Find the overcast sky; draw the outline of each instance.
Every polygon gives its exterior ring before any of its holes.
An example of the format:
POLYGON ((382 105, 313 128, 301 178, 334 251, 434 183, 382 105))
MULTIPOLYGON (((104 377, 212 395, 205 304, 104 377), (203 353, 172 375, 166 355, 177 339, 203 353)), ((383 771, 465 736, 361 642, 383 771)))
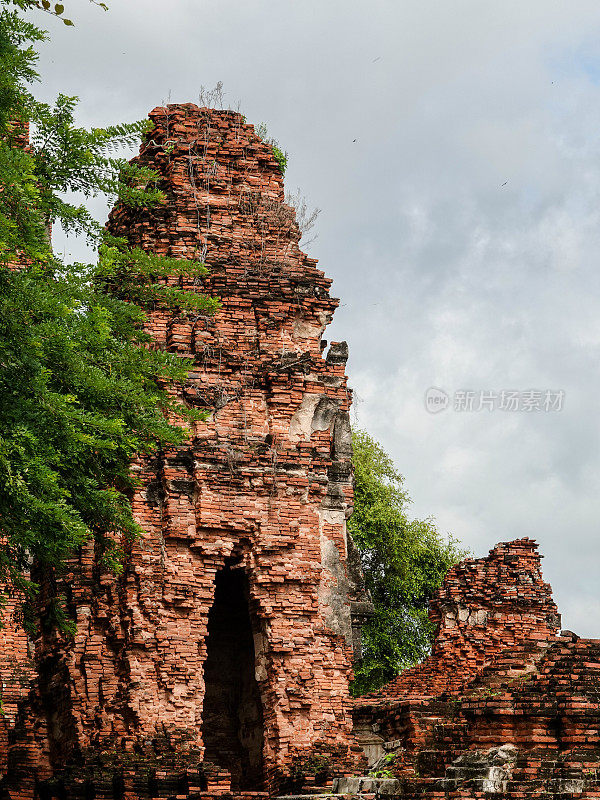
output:
MULTIPOLYGON (((479 557, 500 541, 529 535, 540 541, 545 576, 552 583, 565 628, 600 637, 600 130, 600 4, 595 0, 213 0, 111 0, 108 14, 80 0, 65 4, 76 28, 47 19, 52 41, 43 48, 41 96, 49 100, 59 91, 80 96, 79 122, 96 125, 139 118, 164 101, 197 102, 199 89, 224 81, 227 102, 256 123, 263 122, 289 153, 287 187, 301 187, 311 204, 322 209, 311 253, 334 281, 333 292, 342 302, 327 338, 350 342, 349 380, 355 391, 354 420, 379 440, 405 476, 416 516, 431 516, 479 557), (423 401, 429 386, 445 391, 449 406, 432 415, 423 401), (529 405, 533 410, 500 410, 503 389, 505 404, 529 405), (552 393, 553 410, 544 410, 545 391, 552 393), (466 402, 473 410, 454 410, 466 402)), ((83 248, 58 238, 57 243, 79 257, 83 248)))

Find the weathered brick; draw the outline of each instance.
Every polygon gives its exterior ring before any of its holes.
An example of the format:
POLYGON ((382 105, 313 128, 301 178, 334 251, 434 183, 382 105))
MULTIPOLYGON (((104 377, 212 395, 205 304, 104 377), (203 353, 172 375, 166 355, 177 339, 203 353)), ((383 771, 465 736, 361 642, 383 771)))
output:
POLYGON ((560 619, 548 584, 543 581, 535 541, 523 539, 496 546, 485 559, 467 559, 452 569, 431 603, 430 616, 437 628, 431 656, 421 664, 406 671, 379 692, 356 701, 354 713, 356 732, 373 761, 386 751, 394 757, 386 765, 401 781, 404 799, 433 798, 481 800, 495 796, 510 798, 600 797, 600 696, 598 692, 598 660, 600 656, 600 640, 581 639, 567 631, 559 634, 560 619))
POLYGON ((210 411, 209 421, 195 425, 187 444, 133 464, 141 482, 132 505, 144 532, 130 549, 121 579, 105 572, 92 542, 69 565, 77 633, 73 640, 45 634, 36 642, 35 667, 46 675, 34 683, 13 748, 20 761, 14 778, 26 796, 35 778, 45 779, 71 761, 92 768, 97 754, 131 753, 176 749, 187 767, 212 760, 230 772, 233 788, 278 787, 316 749, 343 773, 361 760, 352 738, 348 683, 352 676, 352 603, 361 593, 347 564, 346 519, 352 503, 348 413, 351 399, 344 372, 346 347, 335 343, 324 356, 322 335, 338 303, 328 295, 331 282, 299 248, 300 233, 293 210, 285 204, 282 175, 270 148, 238 114, 175 104, 150 113, 155 126, 143 144, 137 162, 157 170, 167 203, 150 211, 117 207, 111 214, 108 229, 147 251, 206 262, 210 277, 186 288, 221 297, 222 309, 213 317, 152 310, 147 326, 158 346, 193 360, 189 381, 180 392, 186 403, 210 411), (44 708, 53 705, 50 725, 44 708))

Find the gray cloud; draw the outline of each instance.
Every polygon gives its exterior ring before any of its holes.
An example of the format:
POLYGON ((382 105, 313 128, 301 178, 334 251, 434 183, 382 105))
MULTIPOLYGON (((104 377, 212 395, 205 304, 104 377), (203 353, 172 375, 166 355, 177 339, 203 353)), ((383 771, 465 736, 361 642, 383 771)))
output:
MULTIPOLYGON (((355 416, 393 455, 414 498, 414 514, 433 517, 479 555, 498 541, 526 535, 539 539, 566 628, 599 635, 598 560, 600 373, 600 142, 600 10, 596 2, 456 0, 452 2, 373 0, 369 2, 240 0, 113 0, 109 14, 77 3, 75 31, 50 21, 53 39, 43 53, 44 96, 61 91, 81 96, 80 120, 87 125, 141 117, 164 100, 196 101, 199 87, 224 80, 229 102, 256 122, 264 121, 290 154, 287 185, 301 188, 320 209, 319 238, 311 247, 343 301, 329 336, 350 340, 350 377, 356 392, 355 416), (562 389, 567 393, 564 410, 554 413, 426 413, 422 395, 431 384, 447 390, 562 389)), ((79 257, 81 244, 60 242, 79 257)))

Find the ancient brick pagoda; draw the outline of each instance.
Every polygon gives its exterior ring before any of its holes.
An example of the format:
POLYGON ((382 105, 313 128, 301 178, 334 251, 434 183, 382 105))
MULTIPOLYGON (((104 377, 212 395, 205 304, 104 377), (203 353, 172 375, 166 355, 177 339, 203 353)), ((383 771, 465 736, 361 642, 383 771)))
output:
MULTIPOLYGON (((353 622, 363 611, 360 573, 351 569, 346 524, 352 501, 349 408, 351 397, 345 378, 346 344, 332 343, 325 356, 323 333, 338 303, 329 296, 330 281, 298 247, 300 235, 293 210, 285 205, 282 173, 269 145, 261 141, 238 113, 208 111, 189 105, 155 109, 150 116, 155 125, 137 161, 158 170, 168 197, 168 204, 154 213, 136 213, 120 206, 111 213, 109 229, 139 247, 159 254, 205 261, 211 276, 200 288, 221 298, 222 310, 214 317, 178 317, 159 311, 152 313, 151 333, 167 349, 194 358, 196 364, 184 393, 185 403, 211 411, 210 422, 197 424, 190 446, 167 453, 161 461, 141 466, 145 490, 135 499, 134 512, 146 531, 127 578, 126 607, 128 680, 136 685, 126 712, 137 716, 136 736, 154 734, 155 730, 178 731, 203 752, 204 759, 230 771, 233 789, 273 788, 316 747, 349 767, 353 762, 348 693, 353 643, 353 622)), ((80 723, 91 731, 95 724, 89 710, 80 723)))
POLYGON ((146 772, 152 788, 196 767, 185 783, 247 791, 276 788, 288 781, 316 751, 344 772, 357 768, 359 749, 351 737, 349 684, 358 620, 368 606, 345 527, 352 503, 349 410, 351 398, 344 371, 347 354, 345 342, 328 345, 321 337, 338 303, 329 296, 330 281, 298 247, 300 233, 293 210, 285 204, 282 172, 271 150, 237 114, 182 105, 155 109, 150 115, 155 127, 142 146, 138 161, 157 170, 168 202, 152 212, 117 207, 110 215, 109 230, 150 252, 206 262, 211 274, 196 290, 220 297, 223 308, 213 317, 152 312, 148 326, 160 346, 195 360, 182 400, 211 414, 208 422, 198 423, 187 444, 137 466, 142 485, 132 504, 145 533, 134 545, 121 581, 103 571, 91 542, 68 575, 69 606, 78 624, 74 643, 50 635, 35 642, 35 667, 24 658, 28 646, 21 638, 9 689, 5 690, 6 728, 14 727, 10 778, 24 797, 66 764, 92 764, 80 791, 98 791, 98 781, 113 785, 108 764, 129 753, 132 772, 146 772), (40 677, 24 711, 18 710, 18 671, 33 669, 40 677))
POLYGON ((155 127, 143 143, 138 161, 157 170, 168 202, 150 212, 117 207, 110 216, 109 230, 150 252, 206 262, 211 274, 194 288, 221 298, 222 308, 213 317, 152 311, 148 325, 159 346, 194 360, 182 401, 211 413, 207 421, 196 425, 186 445, 134 465, 141 479, 133 510, 143 529, 119 579, 104 570, 92 542, 74 559, 62 587, 78 629, 74 641, 47 631, 29 642, 18 620, 18 598, 9 598, 1 633, 0 800, 209 800, 233 792, 239 799, 296 792, 434 799, 600 797, 600 642, 559 632, 560 618, 541 570, 535 541, 524 539, 496 546, 485 559, 468 559, 451 570, 429 609, 437 630, 431 656, 374 695, 353 701, 348 693, 353 655, 360 656, 360 625, 371 608, 345 521, 352 509, 351 450, 345 343, 327 344, 322 337, 338 302, 329 296, 330 283, 298 246, 300 235, 293 210, 284 203, 282 174, 271 150, 237 114, 175 104, 150 113, 155 127))

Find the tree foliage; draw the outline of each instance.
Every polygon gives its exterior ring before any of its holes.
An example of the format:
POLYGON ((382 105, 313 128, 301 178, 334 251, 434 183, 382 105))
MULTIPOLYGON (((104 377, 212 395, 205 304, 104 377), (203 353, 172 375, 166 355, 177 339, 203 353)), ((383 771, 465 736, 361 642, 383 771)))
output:
POLYGON ((353 691, 358 695, 377 689, 407 667, 416 663, 426 656, 430 648, 432 631, 427 615, 428 601, 435 590, 441 583, 448 569, 464 555, 453 540, 444 541, 431 519, 410 519, 406 511, 410 500, 403 486, 403 478, 386 452, 364 430, 353 430, 354 511, 348 522, 348 528, 360 553, 365 579, 375 607, 375 613, 363 630, 363 658, 355 670, 356 676, 353 691))
MULTIPOLYGON (((47 0, 8 0, 12 5, 17 7, 22 10, 37 9, 41 10, 53 16, 60 18, 65 25, 72 26, 74 23, 68 18, 63 16, 65 9, 64 3, 47 0)), ((106 11, 108 7, 105 3, 98 0, 89 0, 90 2, 106 11)))
POLYGON ((108 565, 119 570, 121 544, 137 534, 129 500, 135 483, 130 468, 132 456, 183 441, 193 421, 203 417, 179 404, 172 387, 185 381, 187 361, 157 349, 144 331, 145 310, 162 306, 193 314, 211 314, 218 306, 217 300, 172 285, 174 276, 198 283, 207 272, 201 263, 159 257, 128 246, 124 240, 109 236, 83 205, 67 201, 64 192, 76 191, 88 196, 105 193, 135 208, 164 202, 156 173, 132 166, 114 155, 115 149, 138 140, 146 125, 140 122, 87 131, 74 123, 75 99, 60 95, 53 107, 34 100, 28 85, 37 78, 35 46, 45 35, 13 11, 0 12, 0 384, 0 583, 7 578, 27 592, 35 592, 25 567, 32 558, 42 570, 59 571, 66 558, 87 539, 94 535, 108 565), (97 265, 66 265, 52 253, 48 230, 58 222, 68 231, 83 233, 100 248, 97 265), (24 146, 26 126, 32 125, 31 146, 24 146))

